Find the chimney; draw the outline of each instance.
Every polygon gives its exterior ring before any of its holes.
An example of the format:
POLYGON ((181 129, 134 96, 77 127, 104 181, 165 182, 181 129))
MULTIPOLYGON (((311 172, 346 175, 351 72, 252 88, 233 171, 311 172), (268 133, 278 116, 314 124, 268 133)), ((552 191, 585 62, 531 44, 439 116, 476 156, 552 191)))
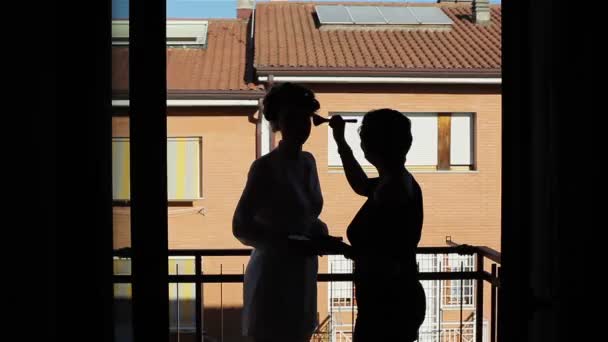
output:
POLYGON ((472 9, 473 17, 475 23, 484 25, 489 23, 491 18, 490 11, 489 0, 474 0, 472 5, 472 9))
POLYGON ((237 18, 239 19, 248 20, 250 17, 252 13, 254 6, 254 0, 238 0, 237 3, 237 18))

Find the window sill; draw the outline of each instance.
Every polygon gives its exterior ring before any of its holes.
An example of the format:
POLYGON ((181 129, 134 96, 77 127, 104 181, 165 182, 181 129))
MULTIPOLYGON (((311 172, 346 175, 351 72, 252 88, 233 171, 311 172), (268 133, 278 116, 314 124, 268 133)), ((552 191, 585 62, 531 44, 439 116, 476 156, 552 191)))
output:
MULTIPOLYGON (((195 203, 195 202, 206 199, 203 197, 200 198, 188 199, 168 200, 167 205, 169 207, 193 207, 195 203)), ((117 207, 128 207, 132 204, 130 200, 118 200, 114 199, 112 202, 112 206, 117 207)))
MULTIPOLYGON (((406 168, 413 174, 476 174, 480 173, 479 170, 473 170, 457 169, 447 170, 427 169, 423 168, 419 169, 413 168, 406 168)), ((344 169, 340 166, 331 166, 327 168, 329 174, 344 174, 344 169)), ((369 174, 377 175, 378 173, 375 168, 364 168, 364 171, 369 174)))
MULTIPOLYGON (((456 304, 454 305, 442 305, 441 308, 444 311, 456 311, 460 310, 460 305, 456 304)), ((474 305, 466 304, 468 305, 463 305, 463 310, 475 310, 475 306, 474 305)))

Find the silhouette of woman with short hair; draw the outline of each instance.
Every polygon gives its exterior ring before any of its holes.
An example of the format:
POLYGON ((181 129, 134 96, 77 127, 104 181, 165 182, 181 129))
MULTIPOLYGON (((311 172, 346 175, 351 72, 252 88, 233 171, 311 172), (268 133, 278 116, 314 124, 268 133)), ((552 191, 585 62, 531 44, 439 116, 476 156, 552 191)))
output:
POLYGON ((250 168, 246 185, 236 209, 233 221, 233 234, 244 244, 254 247, 245 273, 244 286, 243 335, 253 337, 254 341, 308 342, 317 324, 317 286, 318 258, 305 240, 328 235, 327 227, 319 218, 323 204, 315 160, 309 152, 302 151, 302 146, 308 138, 311 130, 311 117, 320 107, 312 91, 299 85, 285 83, 273 87, 265 97, 263 114, 270 123, 274 131, 281 131, 282 139, 277 148, 254 161, 250 168))
POLYGON ((354 260, 354 280, 358 311, 354 335, 354 342, 397 341, 413 341, 417 339, 418 330, 424 319, 426 306, 424 291, 417 277, 416 248, 420 239, 423 220, 423 206, 420 186, 405 167, 406 156, 412 144, 411 122, 404 114, 391 109, 380 109, 366 113, 359 131, 362 149, 367 160, 378 169, 379 178, 369 178, 355 158, 344 137, 344 120, 338 115, 332 116, 330 122, 348 182, 354 191, 367 199, 348 227, 347 236, 352 246, 351 250, 346 256, 354 260))

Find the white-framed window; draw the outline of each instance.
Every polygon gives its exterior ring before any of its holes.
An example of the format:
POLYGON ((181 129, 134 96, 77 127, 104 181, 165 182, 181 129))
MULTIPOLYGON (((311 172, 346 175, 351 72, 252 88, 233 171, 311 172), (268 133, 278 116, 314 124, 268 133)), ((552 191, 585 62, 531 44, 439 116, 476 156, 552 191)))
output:
MULTIPOLYGON (((419 330, 419 341, 432 342, 448 340, 451 341, 458 337, 454 333, 453 322, 449 321, 444 321, 444 311, 459 310, 461 297, 462 292, 463 309, 470 310, 474 309, 474 293, 475 285, 473 280, 423 280, 421 283, 424 289, 426 296, 426 308, 425 319, 419 330), (461 292, 461 284, 463 291, 461 292)), ((419 254, 416 256, 419 272, 448 272, 471 271, 475 270, 474 258, 470 255, 446 254, 419 254)), ((470 333, 466 327, 470 322, 465 322, 465 328, 463 330, 463 336, 469 337, 470 333)))
MULTIPOLYGON (((113 262, 113 271, 114 275, 131 275, 131 258, 122 258, 114 257, 113 262)), ((114 295, 115 299, 126 299, 130 300, 132 295, 132 287, 130 283, 115 283, 114 286, 114 295)))
MULTIPOLYGON (((354 292, 354 284, 350 281, 338 281, 334 282, 329 282, 328 286, 329 296, 329 303, 330 311, 338 311, 351 310, 353 307, 356 308, 356 302, 354 292)), ((328 258, 328 267, 329 273, 338 274, 348 274, 353 272, 353 262, 341 255, 330 255, 328 258)))
POLYGON ((474 166, 474 118, 472 113, 452 113, 451 115, 450 132, 450 165, 453 167, 470 167, 474 166))
MULTIPOLYGON (((407 155, 406 166, 413 170, 475 170, 475 140, 474 113, 443 113, 421 112, 405 112, 404 114, 410 119, 413 139, 411 148, 407 155)), ((347 119, 356 119, 358 123, 346 123, 345 138, 352 150, 355 157, 364 169, 373 169, 372 165, 366 160, 360 146, 359 128, 365 113, 341 112, 333 112, 329 115, 340 115, 347 119)), ((328 127, 328 167, 335 169, 340 169, 342 165, 332 133, 328 127)))
MULTIPOLYGON (((196 299, 195 295, 196 287, 195 283, 169 283, 169 307, 170 331, 175 332, 195 332, 196 326, 196 299)), ((169 275, 195 275, 195 258, 190 256, 170 256, 168 261, 169 271, 169 275)))
MULTIPOLYGON (((195 311, 195 295, 196 287, 194 283, 168 283, 169 299, 169 307, 170 329, 173 332, 194 332, 196 328, 195 311)), ((168 260, 168 275, 195 275, 195 261, 194 257, 188 256, 170 256, 168 260)), ((126 284, 114 284, 114 298, 121 300, 129 307, 132 296, 132 287, 130 283, 126 284)), ((131 258, 121 258, 115 257, 113 261, 114 275, 131 275, 131 258)))
MULTIPOLYGON (((113 283, 113 290, 114 296, 113 301, 114 313, 113 317, 114 323, 114 335, 116 341, 133 341, 133 335, 132 327, 133 323, 132 314, 132 283, 113 283)), ((131 275, 131 258, 125 258, 113 257, 113 274, 116 275, 126 276, 131 275)))
MULTIPOLYGON (((442 292, 442 300, 441 304, 443 309, 451 309, 449 308, 459 309, 462 301, 462 306, 465 307, 470 308, 474 306, 474 293, 475 285, 473 279, 468 279, 464 280, 447 280, 443 281, 442 292)), ((473 255, 465 255, 449 254, 444 257, 442 265, 442 272, 471 272, 475 271, 475 264, 473 255)))
MULTIPOLYGON (((202 137, 170 137, 167 142, 167 187, 169 200, 193 200, 202 198, 202 137)), ((113 200, 126 201, 130 199, 130 158, 129 160, 130 149, 129 138, 112 138, 112 145, 113 200)))
MULTIPOLYGON (((194 48, 207 48, 208 21, 204 20, 167 20, 166 31, 166 42, 167 46, 172 46, 194 48)), ((112 45, 126 46, 129 45, 129 20, 115 19, 112 22, 112 45)))
MULTIPOLYGON (((434 335, 439 328, 439 323, 441 318, 439 300, 439 288, 440 280, 422 280, 421 284, 425 292, 426 300, 426 305, 425 318, 419 329, 419 341, 434 341, 427 338, 434 335)), ((436 254, 417 254, 416 258, 419 272, 437 272, 439 268, 439 261, 436 254)))

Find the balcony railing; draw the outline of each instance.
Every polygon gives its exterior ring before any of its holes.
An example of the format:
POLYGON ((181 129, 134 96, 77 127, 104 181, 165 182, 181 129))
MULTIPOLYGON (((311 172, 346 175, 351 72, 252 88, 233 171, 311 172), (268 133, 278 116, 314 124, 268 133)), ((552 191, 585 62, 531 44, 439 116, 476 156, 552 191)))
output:
MULTIPOLYGON (((451 269, 447 271, 439 266, 439 271, 427 272, 420 268, 419 281, 436 281, 439 285, 440 301, 439 299, 440 310, 444 294, 441 290, 442 283, 446 281, 458 281, 462 289, 456 294, 460 296, 459 307, 454 307, 453 302, 449 307, 452 315, 459 316, 459 320, 450 322, 440 322, 435 327, 420 330, 419 341, 449 342, 495 342, 497 334, 497 301, 500 284, 499 278, 501 257, 500 253, 487 247, 455 244, 448 239, 446 247, 418 247, 417 256, 466 255, 471 256, 475 261, 472 271, 463 267, 458 270, 451 269), (474 305, 466 306, 465 291, 463 287, 464 280, 471 280, 474 284, 474 305), (485 288, 484 284, 490 284, 490 308, 489 319, 484 320, 484 304, 485 288), (464 312, 469 312, 468 317, 464 317, 464 312)), ((169 250, 169 257, 189 257, 194 259, 194 274, 169 274, 168 279, 169 283, 182 284, 187 283, 194 284, 194 326, 182 326, 172 330, 178 334, 185 329, 194 331, 195 342, 203 341, 203 307, 202 288, 203 284, 227 284, 243 282, 244 270, 239 274, 224 274, 220 267, 220 273, 204 273, 202 263, 203 257, 242 257, 250 255, 252 249, 183 249, 179 250, 169 250)), ((320 317, 318 330, 313 339, 315 341, 345 341, 351 338, 356 309, 356 300, 350 300, 351 308, 350 331, 343 329, 347 324, 336 324, 334 316, 324 320, 320 317)), ((353 273, 318 273, 317 282, 353 282, 353 273)), ((132 282, 131 275, 114 275, 114 284, 127 284, 132 282)), ((130 258, 130 249, 115 250, 115 256, 119 258, 130 258)), ((221 332, 218 340, 223 342, 223 311, 221 332)), ((329 304, 330 315, 336 314, 329 304)))

